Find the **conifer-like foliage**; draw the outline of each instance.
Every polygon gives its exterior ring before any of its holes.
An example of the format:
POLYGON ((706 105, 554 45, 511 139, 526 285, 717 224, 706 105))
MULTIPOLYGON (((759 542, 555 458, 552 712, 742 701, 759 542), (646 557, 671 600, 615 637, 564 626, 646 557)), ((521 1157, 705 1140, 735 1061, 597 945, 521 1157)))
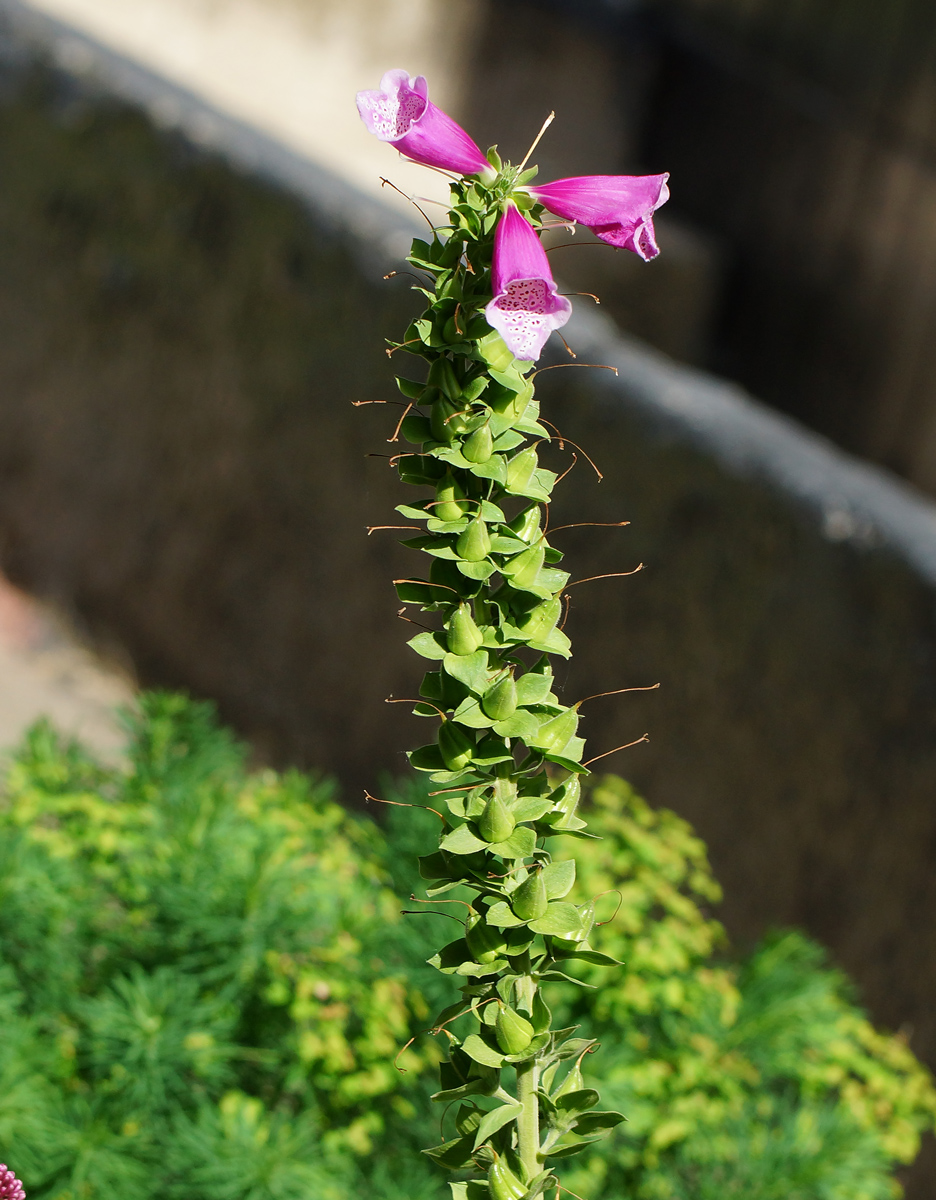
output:
MULTIPOLYGON (((419 886, 413 851, 439 822, 423 810, 393 808, 385 831, 338 808, 326 783, 297 775, 246 771, 243 752, 205 707, 173 696, 149 695, 130 722, 126 760, 107 766, 40 725, 5 770, 0 793, 0 1160, 14 1167, 33 1200, 439 1200, 435 1169, 409 1154, 439 1129, 426 1104, 434 1041, 422 1037, 400 1059, 405 1076, 390 1067, 395 1050, 427 1025, 428 1004, 441 1003, 449 979, 429 966, 436 921, 400 917, 401 900, 419 886)), ((875 1032, 814 943, 794 933, 770 939, 740 969, 726 958, 723 933, 708 911, 719 895, 701 844, 682 819, 647 807, 621 780, 608 777, 585 800, 596 839, 575 845, 580 884, 591 894, 616 886, 623 896, 616 919, 593 929, 595 949, 628 962, 619 973, 579 961, 567 967, 594 988, 555 984, 551 1001, 560 1024, 586 1023, 602 1047, 582 1062, 585 1087, 600 1086, 630 1120, 573 1162, 567 1185, 590 1200, 704 1200, 735 1196, 765 1200, 884 1200, 894 1194, 890 1171, 915 1157, 921 1132, 934 1126, 936 1092, 902 1039, 875 1032)), ((390 793, 399 801, 426 802, 425 792, 408 785, 390 793)))

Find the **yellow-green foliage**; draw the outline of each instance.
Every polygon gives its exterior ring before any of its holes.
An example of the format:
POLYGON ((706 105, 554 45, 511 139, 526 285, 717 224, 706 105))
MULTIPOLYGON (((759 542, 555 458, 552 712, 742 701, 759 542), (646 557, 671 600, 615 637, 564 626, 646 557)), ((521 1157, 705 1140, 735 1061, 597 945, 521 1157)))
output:
MULTIPOLYGON (((446 997, 446 980, 424 964, 451 918, 398 916, 411 892, 423 894, 412 848, 424 846, 424 811, 399 808, 383 830, 338 808, 327 785, 298 775, 246 771, 241 750, 203 707, 173 696, 150 695, 130 725, 127 762, 106 768, 40 725, 7 770, 0 806, 0 1158, 17 1167, 32 1200, 432 1200, 443 1193, 434 1175, 410 1163, 403 1178, 392 1164, 432 1135, 425 1100, 437 1051, 433 1040, 420 1037, 394 1070, 392 1057, 446 997)), ((629 1120, 566 1180, 586 1200, 880 1200, 894 1195, 891 1170, 914 1156, 921 1131, 935 1125, 936 1097, 930 1079, 901 1038, 874 1031, 816 944, 799 934, 775 935, 742 964, 733 962, 712 911, 719 894, 701 843, 677 816, 648 806, 611 776, 592 790, 588 824, 603 840, 575 842, 581 896, 602 894, 592 944, 627 963, 624 968, 577 967, 594 991, 556 985, 550 998, 558 1025, 581 1021, 603 1044, 584 1068, 629 1120)))
POLYGON ((596 986, 596 992, 566 997, 572 1016, 586 1020, 604 1044, 592 1067, 607 1102, 629 1114, 626 1132, 582 1170, 572 1188, 663 1200, 747 1193, 758 1198, 824 1197, 863 1200, 895 1194, 886 1166, 914 1159, 922 1131, 936 1124, 936 1092, 931 1079, 900 1036, 878 1033, 855 1005, 845 978, 825 965, 820 948, 798 933, 775 935, 741 966, 717 958, 725 949, 725 934, 709 912, 721 893, 707 863, 705 847, 685 822, 670 812, 653 810, 621 780, 609 776, 592 791, 590 825, 604 840, 575 846, 581 892, 603 894, 593 945, 627 964, 619 973, 584 967, 576 973, 596 986))
MULTIPOLYGON (((378 859, 382 841, 372 823, 354 820, 331 800, 329 787, 297 774, 246 773, 241 750, 202 707, 178 696, 148 696, 131 728, 129 767, 105 770, 75 747, 65 749, 47 725, 35 728, 7 773, 0 813, 0 996, 17 1014, 16 1034, 0 1045, 0 1071, 30 1079, 34 1103, 16 1106, 0 1085, 0 1154, 15 1163, 31 1195, 96 1200, 107 1183, 110 1200, 178 1192, 187 1198, 247 1194, 243 1181, 198 1192, 207 1145, 224 1158, 251 1141, 261 1158, 277 1145, 269 1170, 294 1182, 270 1181, 260 1195, 304 1196, 325 1185, 323 1150, 365 1152, 402 1103, 393 1057, 426 1009, 401 972, 380 957, 401 918, 378 859)), ((422 1061, 411 1051, 403 1059, 411 1073, 422 1061)))

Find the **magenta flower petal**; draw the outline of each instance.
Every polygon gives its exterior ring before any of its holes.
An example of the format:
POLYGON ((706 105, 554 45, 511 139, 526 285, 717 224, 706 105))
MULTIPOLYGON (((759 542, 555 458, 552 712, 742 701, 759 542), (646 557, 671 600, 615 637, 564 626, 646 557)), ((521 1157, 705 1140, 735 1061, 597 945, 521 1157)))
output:
POLYGON ((7 1168, 5 1164, 0 1163, 0 1200, 24 1200, 25 1194, 22 1184, 12 1171, 7 1168))
POLYGON ((659 253, 653 230, 653 212, 669 199, 668 174, 646 176, 591 176, 567 178, 529 189, 537 200, 559 217, 585 225, 608 244, 629 249, 648 262, 659 253))
POLYGON ((551 332, 568 322, 572 307, 568 299, 558 295, 545 251, 536 232, 515 206, 510 205, 500 219, 495 235, 492 270, 493 298, 484 310, 487 321, 501 336, 514 357, 524 362, 538 359, 551 332))
POLYGON ((388 142, 412 161, 462 174, 476 174, 490 171, 490 167, 480 149, 464 130, 444 112, 428 100, 428 87, 424 77, 411 78, 405 70, 395 69, 384 74, 379 90, 361 91, 357 96, 358 111, 368 130, 381 140, 388 142))

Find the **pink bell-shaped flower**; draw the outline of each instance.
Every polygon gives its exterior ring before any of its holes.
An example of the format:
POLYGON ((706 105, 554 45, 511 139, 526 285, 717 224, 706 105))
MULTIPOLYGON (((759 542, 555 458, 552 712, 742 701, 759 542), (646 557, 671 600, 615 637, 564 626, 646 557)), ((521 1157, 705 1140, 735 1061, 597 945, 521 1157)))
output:
POLYGON ((509 204, 499 222, 495 234, 492 269, 493 298, 485 308, 486 320, 501 336, 514 357, 527 362, 538 359, 551 332, 565 325, 572 311, 571 301, 557 293, 545 250, 535 230, 514 205, 509 204))
POLYGON ((653 212, 669 199, 668 174, 645 176, 590 176, 567 178, 539 186, 529 186, 530 193, 550 211, 563 219, 579 223, 591 229, 600 239, 613 246, 627 248, 648 262, 659 253, 653 230, 653 212))
POLYGON ((368 130, 381 140, 390 143, 401 153, 415 162, 465 175, 493 172, 478 146, 458 124, 428 99, 428 86, 425 77, 411 78, 405 70, 393 69, 383 75, 379 89, 359 92, 356 99, 359 113, 368 130))

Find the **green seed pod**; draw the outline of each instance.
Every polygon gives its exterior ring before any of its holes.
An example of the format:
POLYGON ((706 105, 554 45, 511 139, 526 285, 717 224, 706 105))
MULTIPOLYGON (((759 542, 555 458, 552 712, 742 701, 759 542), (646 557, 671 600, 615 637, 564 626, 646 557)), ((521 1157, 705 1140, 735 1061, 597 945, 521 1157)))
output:
POLYGON ((478 822, 478 828, 484 840, 490 843, 498 843, 506 841, 514 831, 516 824, 516 820, 502 799, 496 793, 487 800, 484 811, 478 822))
POLYGON ((585 1085, 580 1067, 581 1059, 578 1059, 575 1063, 570 1071, 560 1086, 552 1095, 552 1099, 556 1100, 570 1093, 584 1089, 585 1085))
POLYGON ((509 1007, 503 1006, 498 1013, 495 1025, 495 1036, 500 1049, 506 1054, 520 1054, 529 1046, 534 1033, 532 1024, 509 1007))
POLYGON ((468 562, 480 562, 487 557, 491 549, 491 541, 485 521, 478 515, 471 520, 456 542, 456 553, 464 560, 468 562))
POLYGON ((531 743, 537 748, 560 755, 577 730, 579 716, 576 708, 572 707, 565 710, 540 726, 531 743))
POLYGON ((447 639, 450 652, 462 656, 472 654, 483 645, 483 635, 472 617, 470 606, 463 602, 458 607, 450 621, 447 639))
POLYGON ((545 547, 542 541, 518 555, 508 563, 502 572, 509 575, 516 586, 521 587, 534 584, 545 562, 545 547))
POLYGON ((519 514, 507 527, 519 538, 529 543, 535 539, 541 528, 542 513, 539 505, 534 505, 519 514))
POLYGON ((513 893, 510 899, 511 906, 517 917, 524 921, 533 921, 543 916, 547 910, 548 899, 545 882, 540 871, 534 871, 513 893))
POLYGON ((401 426, 401 433, 408 442, 415 445, 419 445, 432 439, 432 431, 430 421, 419 413, 409 412, 403 420, 401 426))
POLYGON ((488 1172, 488 1187, 492 1200, 519 1200, 526 1193, 527 1189, 520 1180, 510 1169, 502 1158, 496 1158, 488 1172))
POLYGON ((485 423, 470 435, 462 448, 462 455, 471 462, 481 464, 488 462, 493 453, 493 438, 489 423, 485 423))
POLYGON ((428 374, 428 385, 439 388, 450 401, 456 402, 461 394, 461 386, 452 364, 448 359, 441 357, 433 362, 428 374))
POLYGON ((438 733, 438 744, 441 755, 448 771, 461 771, 469 766, 473 758, 474 744, 466 733, 452 721, 447 719, 442 724, 438 733))
POLYGON ((556 597, 539 605, 527 614, 520 626, 523 633, 532 641, 543 641, 557 625, 562 613, 562 603, 560 598, 556 597))
POLYGON ((548 1030, 551 1025, 552 1015, 550 1010, 543 999, 541 992, 538 989, 533 998, 531 1016, 535 1035, 548 1030))
POLYGON ((454 441, 455 433, 453 426, 454 414, 458 411, 456 407, 444 397, 440 397, 433 403, 430 415, 430 424, 432 435, 434 440, 441 443, 450 444, 454 441))
POLYGON ((577 940, 586 942, 591 933, 595 923, 595 901, 590 901, 579 908, 581 927, 579 935, 577 940))
POLYGON ((573 775, 560 787, 553 792, 551 797, 554 802, 554 812, 562 813, 562 817, 566 820, 574 815, 581 797, 581 784, 579 775, 573 775))
POLYGON ((458 501, 465 498, 465 492, 453 477, 450 471, 446 471, 445 475, 436 487, 436 499, 430 511, 431 515, 442 521, 456 521, 465 516, 465 511, 458 501))
POLYGON ((538 464, 538 458, 535 448, 531 446, 517 454, 509 461, 507 471, 507 490, 512 492, 523 491, 527 487, 538 464))
POLYGON ((484 694, 481 701, 481 706, 486 715, 493 720, 500 721, 505 720, 514 714, 517 708, 517 689, 515 681, 512 675, 508 675, 497 683, 484 694))
POLYGON ((486 924, 483 916, 473 914, 469 919, 466 929, 466 939, 471 953, 476 961, 483 964, 493 962, 505 952, 507 947, 504 933, 486 924))
POLYGON ((465 341, 465 333, 459 330, 453 316, 448 319, 443 327, 442 337, 450 346, 465 341))

